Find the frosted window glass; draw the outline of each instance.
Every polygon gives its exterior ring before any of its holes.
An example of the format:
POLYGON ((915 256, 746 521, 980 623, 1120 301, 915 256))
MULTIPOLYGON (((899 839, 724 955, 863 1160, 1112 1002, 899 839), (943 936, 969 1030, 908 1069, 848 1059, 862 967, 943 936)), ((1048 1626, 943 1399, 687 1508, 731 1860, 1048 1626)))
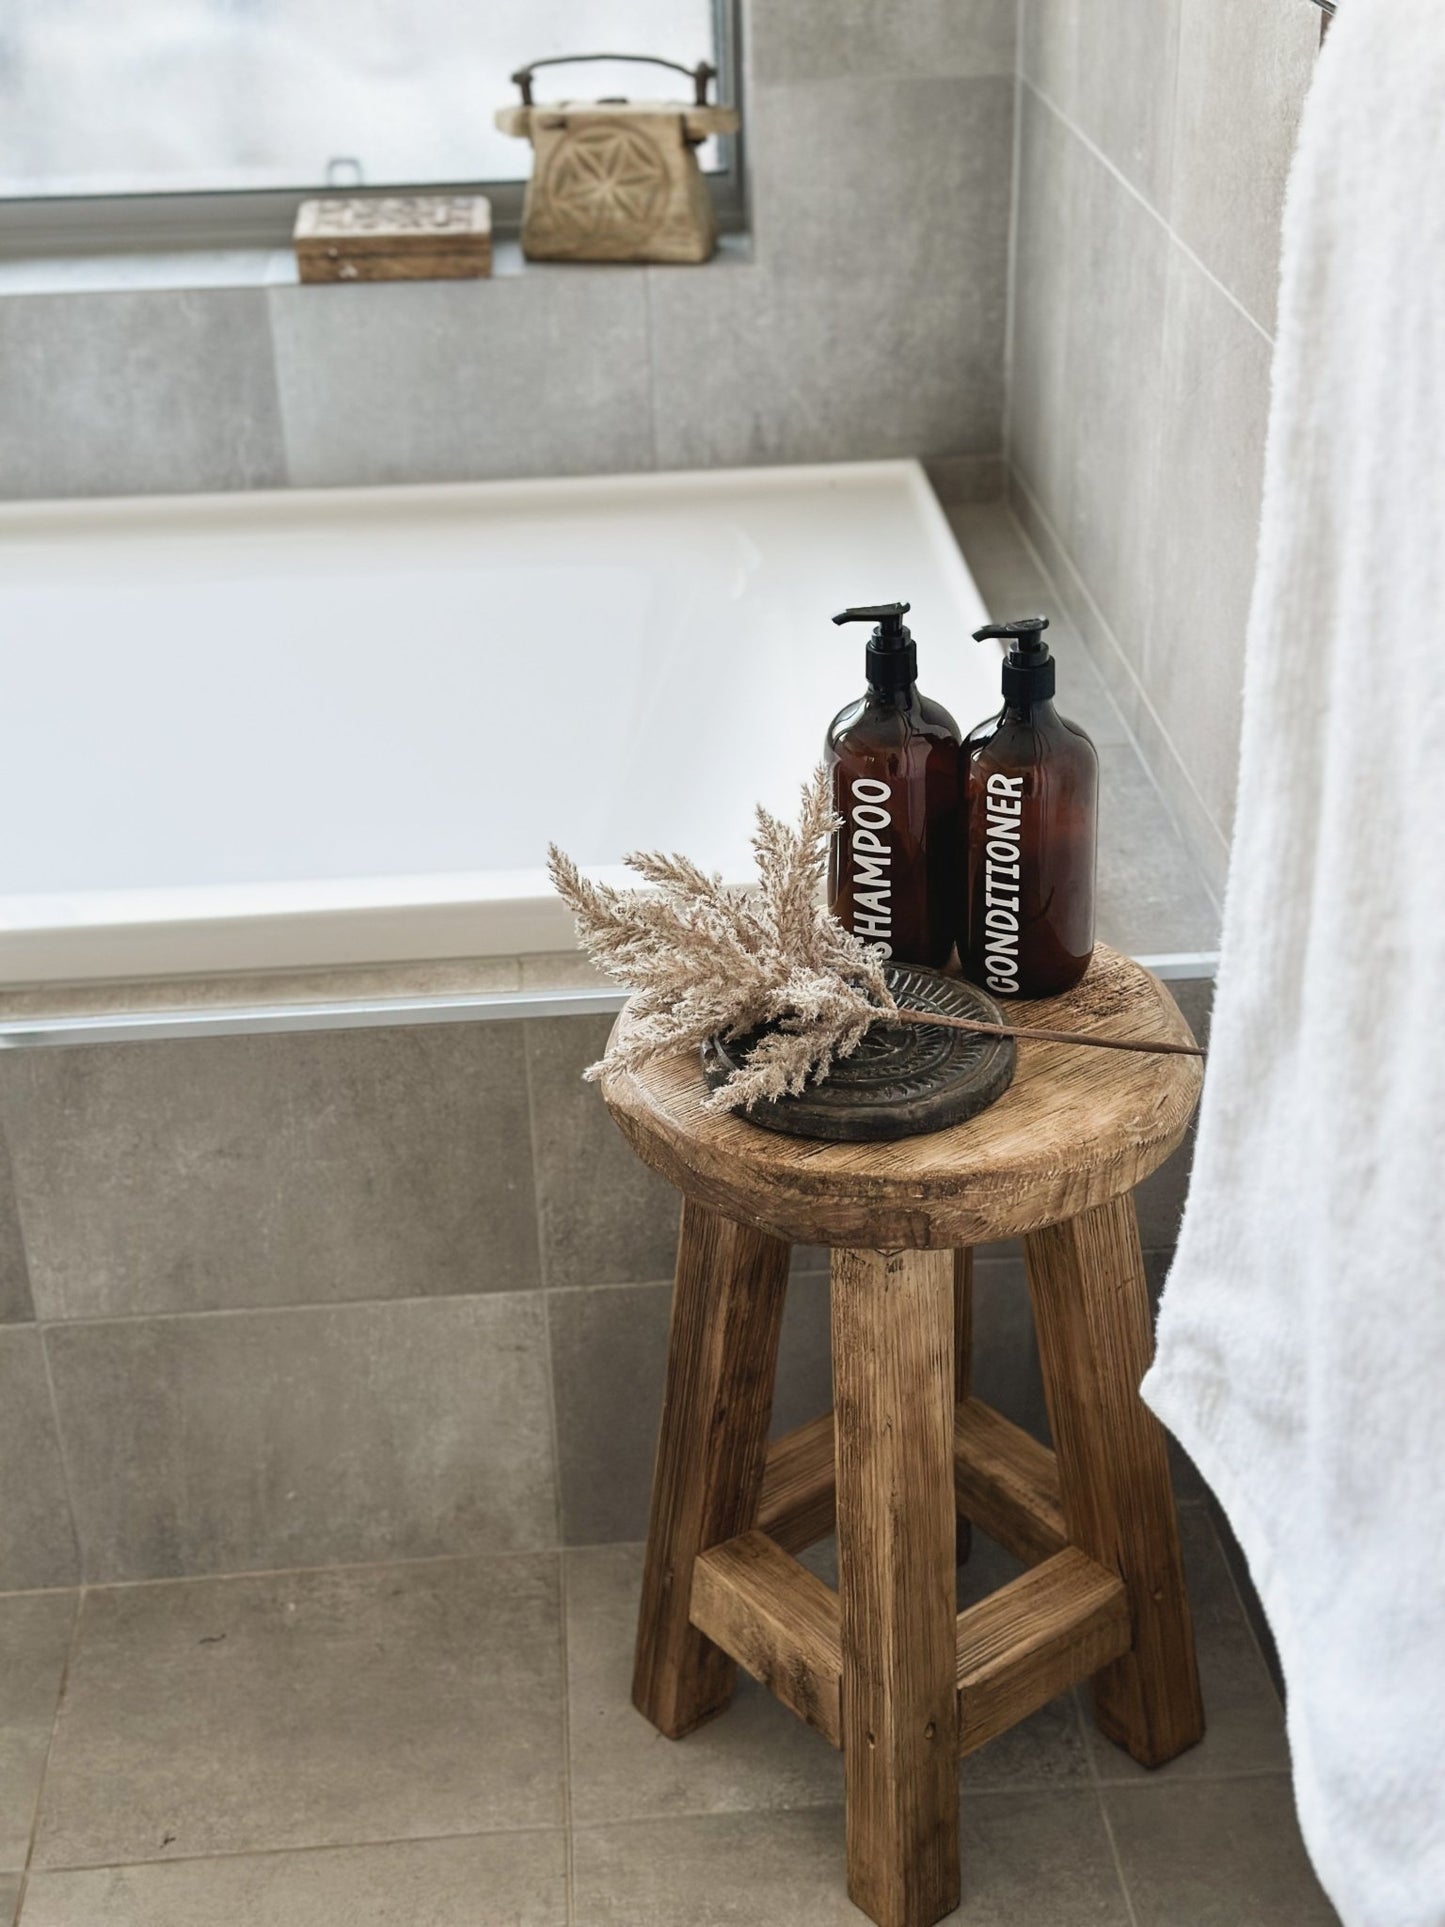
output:
MULTIPOLYGON (((0 194, 10 197, 393 185, 521 179, 530 172, 530 145, 495 131, 493 109, 519 97, 508 76, 527 60, 597 49, 660 55, 690 65, 715 57, 712 0, 0 0, 0 194)), ((599 65, 538 76, 536 98, 617 96, 691 98, 686 77, 644 67, 599 65)), ((716 164, 710 144, 701 154, 704 166, 716 164)))

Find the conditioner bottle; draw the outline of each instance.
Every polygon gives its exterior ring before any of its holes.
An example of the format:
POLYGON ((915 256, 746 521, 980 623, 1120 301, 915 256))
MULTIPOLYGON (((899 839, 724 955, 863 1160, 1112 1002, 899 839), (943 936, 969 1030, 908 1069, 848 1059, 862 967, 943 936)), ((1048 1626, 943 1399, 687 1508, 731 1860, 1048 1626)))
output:
POLYGON ((876 623, 866 649, 866 692, 835 717, 827 734, 826 759, 831 771, 833 804, 843 824, 833 839, 829 875, 828 906, 851 931, 895 960, 939 968, 949 960, 956 936, 957 877, 961 863, 960 731, 949 713, 917 690, 916 648, 903 619, 909 603, 847 609, 833 621, 876 623))
POLYGON ((999 639, 1009 645, 1002 669, 1003 708, 972 731, 963 746, 967 853, 967 913, 963 960, 966 975, 999 997, 1044 997, 1067 990, 1085 974, 1093 951, 1098 756, 1088 735, 1054 709, 1055 665, 1043 636, 1047 618, 1031 617, 977 630, 976 640, 999 639))

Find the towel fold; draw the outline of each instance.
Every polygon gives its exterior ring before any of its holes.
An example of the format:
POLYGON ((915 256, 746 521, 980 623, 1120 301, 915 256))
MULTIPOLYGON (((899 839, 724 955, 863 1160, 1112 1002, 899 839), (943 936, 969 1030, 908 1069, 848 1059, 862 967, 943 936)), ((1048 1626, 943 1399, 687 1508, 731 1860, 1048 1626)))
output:
POLYGON ((1192 1185, 1144 1395, 1217 1491, 1243 1546, 1281 1652, 1300 1825, 1321 1880, 1349 1927, 1441 1927, 1445 1922, 1445 805, 1445 20, 1437 0, 1347 0, 1323 50, 1290 182, 1258 568, 1248 634, 1241 768, 1211 1051, 1192 1185))

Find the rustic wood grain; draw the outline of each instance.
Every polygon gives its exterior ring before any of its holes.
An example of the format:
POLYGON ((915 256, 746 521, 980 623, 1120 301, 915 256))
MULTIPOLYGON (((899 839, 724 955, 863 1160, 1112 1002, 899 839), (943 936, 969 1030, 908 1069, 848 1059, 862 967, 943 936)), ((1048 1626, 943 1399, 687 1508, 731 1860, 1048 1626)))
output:
POLYGON ((761 1532, 755 1529, 701 1555, 694 1564, 691 1601, 692 1622, 834 1746, 841 1746, 841 1645, 838 1595, 761 1532))
POLYGON ((1069 1541, 1120 1577, 1128 1589, 1134 1629, 1133 1651, 1104 1668, 1095 1678, 1095 1716, 1100 1729, 1144 1765, 1158 1766, 1197 1742, 1204 1732, 1200 1691, 1163 1430, 1136 1393, 1151 1356, 1149 1300, 1132 1199, 1124 1196, 1026 1238, 1026 1260, 1069 1541))
MULTIPOLYGON (((970 1398, 972 1384, 973 1320, 973 1270, 974 1254, 970 1248, 954 1252, 953 1322, 954 1344, 954 1397, 956 1406, 970 1398)), ((972 1522, 961 1508, 955 1512, 956 1561, 960 1566, 968 1561, 972 1546, 972 1522)))
POLYGON ((948 1253, 840 1249, 832 1264, 832 1340, 835 1398, 848 1892, 880 1927, 927 1927, 958 1904, 956 1615, 953 1478, 953 1262, 948 1253))
POLYGON ((695 145, 710 134, 736 130, 740 120, 736 108, 655 101, 568 101, 510 106, 497 111, 494 122, 502 132, 530 139, 534 149, 533 171, 524 198, 522 248, 528 260, 698 263, 712 257, 718 231, 712 202, 696 158, 695 145))
MULTIPOLYGON (((603 1090, 614 1117, 641 1157, 682 1189, 735 1218, 796 1242, 883 1248, 959 1248, 1004 1238, 1067 1218, 1129 1190, 1163 1160, 1181 1139, 1200 1091, 1199 1061, 1022 1042, 1012 1087, 982 1115, 946 1130, 889 1143, 841 1144, 789 1139, 754 1127, 743 1116, 702 1110, 706 1092, 696 1055, 692 1051, 604 1080, 603 1090)), ((1101 945, 1083 982, 1058 999, 1010 1004, 1011 1017, 1082 1031, 1191 1041, 1189 1028, 1165 990, 1143 968, 1101 945)), ((624 1009, 617 1026, 624 1036, 631 1020, 624 1009)))
POLYGON ((687 1199, 683 1206, 669 1336, 667 1378, 655 1467, 634 1670, 633 1699, 638 1709, 668 1737, 679 1737, 722 1710, 732 1694, 733 1662, 689 1622, 693 1562, 698 1554, 754 1526, 763 1471, 789 1258, 787 1246, 687 1199))
POLYGON ((957 1675, 959 1699, 959 1752, 967 1754, 1021 1721, 1062 1692, 1128 1650, 1131 1636, 1128 1596, 1120 1578, 1071 1547, 1021 1576, 957 1617, 957 1675))
POLYGON ((1059 1553, 1068 1542, 1061 1501, 1057 1466, 1053 1452, 984 1402, 970 1397, 957 1408, 955 1422, 955 1488, 957 1508, 1004 1548, 1030 1565, 1059 1553))
POLYGON ((491 206, 485 196, 437 194, 338 197, 304 200, 298 210, 293 236, 299 278, 303 283, 470 278, 488 277, 491 271, 491 206))
POLYGON ((787 1552, 798 1552, 833 1533, 835 1516, 834 1421, 830 1411, 773 1441, 769 1446, 758 1512, 758 1527, 787 1552))

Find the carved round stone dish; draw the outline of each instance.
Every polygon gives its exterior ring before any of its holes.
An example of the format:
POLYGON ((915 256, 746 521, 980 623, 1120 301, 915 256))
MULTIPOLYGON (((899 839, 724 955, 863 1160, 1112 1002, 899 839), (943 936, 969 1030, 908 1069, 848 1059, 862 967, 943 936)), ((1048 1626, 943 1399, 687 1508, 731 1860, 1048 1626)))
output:
MULTIPOLYGON (((737 1114, 764 1128, 791 1135, 839 1141, 877 1141, 927 1133, 958 1124, 984 1110, 1007 1090, 1014 1075, 1015 1049, 1013 1039, 994 1039, 938 1026, 898 1023, 873 1025, 852 1056, 834 1065, 825 1078, 799 1095, 771 1100, 737 1114)), ((888 984, 900 1004, 991 1023, 1005 1022, 999 1007, 977 986, 921 967, 891 963, 885 967, 888 984)), ((732 1040, 713 1039, 703 1047, 703 1071, 710 1088, 717 1088, 746 1055, 760 1033, 732 1040)))

